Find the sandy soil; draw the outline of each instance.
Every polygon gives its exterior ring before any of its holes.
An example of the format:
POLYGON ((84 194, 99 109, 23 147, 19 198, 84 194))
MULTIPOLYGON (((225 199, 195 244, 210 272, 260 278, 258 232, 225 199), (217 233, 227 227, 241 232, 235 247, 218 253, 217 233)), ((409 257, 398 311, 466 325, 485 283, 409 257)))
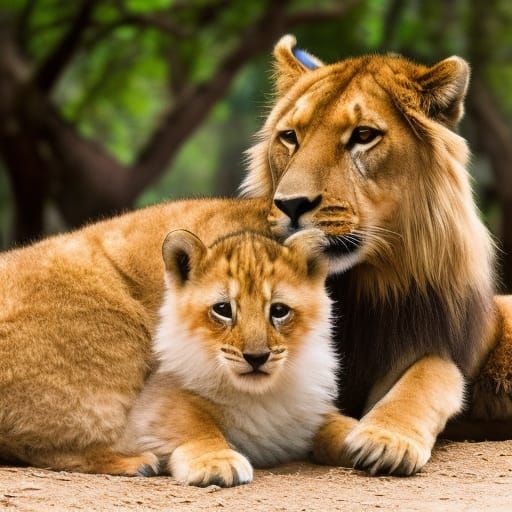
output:
POLYGON ((30 468, 0 467, 0 509, 21 511, 72 510, 103 511, 144 510, 191 511, 278 511, 303 512, 396 510, 405 511, 472 511, 477 510, 512 511, 512 441, 489 443, 444 443, 437 448, 432 460, 421 474, 411 478, 369 477, 355 470, 323 467, 304 463, 284 466, 270 471, 257 471, 253 484, 230 489, 209 488, 201 489, 177 485, 170 477, 132 478, 75 474, 30 468))

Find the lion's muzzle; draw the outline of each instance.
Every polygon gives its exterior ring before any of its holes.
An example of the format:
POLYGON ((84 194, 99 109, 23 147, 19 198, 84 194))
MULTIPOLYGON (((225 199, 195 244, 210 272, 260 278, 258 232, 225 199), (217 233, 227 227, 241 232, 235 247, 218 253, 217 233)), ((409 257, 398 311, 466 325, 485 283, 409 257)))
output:
POLYGON ((286 236, 298 230, 313 227, 321 229, 330 237, 344 237, 358 227, 358 218, 350 203, 321 195, 317 195, 312 198, 305 196, 283 196, 275 194, 274 204, 268 217, 269 223, 273 232, 279 236, 286 236))
POLYGON ((322 195, 319 195, 312 199, 303 196, 287 198, 275 198, 274 201, 275 206, 289 217, 290 221, 290 227, 294 229, 299 229, 299 220, 302 215, 315 209, 320 203, 322 199, 322 195))

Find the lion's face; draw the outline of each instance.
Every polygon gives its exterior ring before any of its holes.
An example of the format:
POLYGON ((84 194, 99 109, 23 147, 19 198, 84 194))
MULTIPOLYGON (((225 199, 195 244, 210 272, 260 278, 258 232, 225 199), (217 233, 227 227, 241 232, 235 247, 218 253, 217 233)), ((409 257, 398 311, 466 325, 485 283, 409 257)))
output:
POLYGON ((393 219, 401 200, 401 191, 413 177, 409 167, 409 155, 414 152, 415 143, 414 136, 392 106, 389 98, 367 73, 352 80, 344 90, 334 81, 341 76, 334 74, 319 80, 315 87, 297 93, 274 125, 269 152, 274 189, 274 204, 269 219, 275 233, 282 236, 294 230, 313 226, 321 228, 330 238, 329 252, 338 260, 338 267, 351 264, 363 256, 365 236, 368 240, 377 229, 393 229, 393 219), (393 163, 400 160, 404 163, 400 168, 393 163))
MULTIPOLYGON (((465 159, 465 149, 450 130, 462 114, 462 101, 466 90, 469 70, 466 63, 457 57, 446 59, 432 68, 416 65, 398 56, 369 56, 325 66, 312 57, 304 61, 304 52, 296 53, 292 36, 284 36, 275 49, 277 73, 278 100, 261 133, 262 141, 251 150, 251 170, 243 186, 252 195, 271 193, 274 200, 269 220, 275 234, 282 237, 301 229, 317 226, 328 235, 332 272, 342 271, 361 261, 378 260, 386 250, 409 236, 415 207, 429 217, 424 222, 433 222, 436 213, 429 211, 429 195, 438 194, 439 189, 456 193, 458 188, 463 202, 469 197, 466 174, 445 168, 443 177, 431 160, 440 138, 447 138, 447 152, 458 153, 455 158, 465 159), (404 212, 408 212, 407 227, 403 223, 404 212)), ((431 198, 433 204, 443 200, 441 194, 431 198)))

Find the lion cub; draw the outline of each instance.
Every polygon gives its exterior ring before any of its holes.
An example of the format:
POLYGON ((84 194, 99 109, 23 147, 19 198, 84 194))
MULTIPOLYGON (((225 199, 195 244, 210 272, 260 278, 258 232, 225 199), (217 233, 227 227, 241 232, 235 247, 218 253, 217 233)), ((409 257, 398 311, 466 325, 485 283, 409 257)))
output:
POLYGON ((318 230, 303 231, 292 236, 282 245, 261 234, 239 233, 222 238, 208 248, 193 234, 183 229, 168 234, 163 246, 167 289, 153 346, 160 365, 148 382, 131 412, 124 440, 124 449, 150 451, 158 455, 172 475, 182 483, 203 486, 213 484, 229 486, 250 482, 254 476, 251 464, 262 467, 305 457, 313 448, 321 462, 340 462, 343 437, 356 421, 337 414, 334 407, 336 359, 330 341, 330 302, 324 284, 328 266, 321 253, 323 237, 318 230), (322 456, 329 452, 329 461, 322 456))

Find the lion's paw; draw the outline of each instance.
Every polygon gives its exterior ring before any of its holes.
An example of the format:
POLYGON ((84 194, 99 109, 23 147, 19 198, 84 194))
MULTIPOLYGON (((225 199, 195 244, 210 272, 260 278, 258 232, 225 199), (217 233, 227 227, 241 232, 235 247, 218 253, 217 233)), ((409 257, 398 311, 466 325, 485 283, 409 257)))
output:
POLYGON ((204 487, 210 485, 218 485, 222 487, 229 487, 251 482, 253 478, 253 469, 249 461, 241 454, 231 449, 224 449, 206 453, 202 455, 191 458, 185 447, 178 447, 171 456, 169 463, 171 472, 175 479, 184 484, 204 487))
POLYGON ((378 474, 411 475, 419 471, 427 462, 431 455, 431 447, 427 442, 402 433, 393 431, 362 420, 358 426, 348 434, 345 442, 352 459, 354 467, 368 471, 372 475, 378 474))

